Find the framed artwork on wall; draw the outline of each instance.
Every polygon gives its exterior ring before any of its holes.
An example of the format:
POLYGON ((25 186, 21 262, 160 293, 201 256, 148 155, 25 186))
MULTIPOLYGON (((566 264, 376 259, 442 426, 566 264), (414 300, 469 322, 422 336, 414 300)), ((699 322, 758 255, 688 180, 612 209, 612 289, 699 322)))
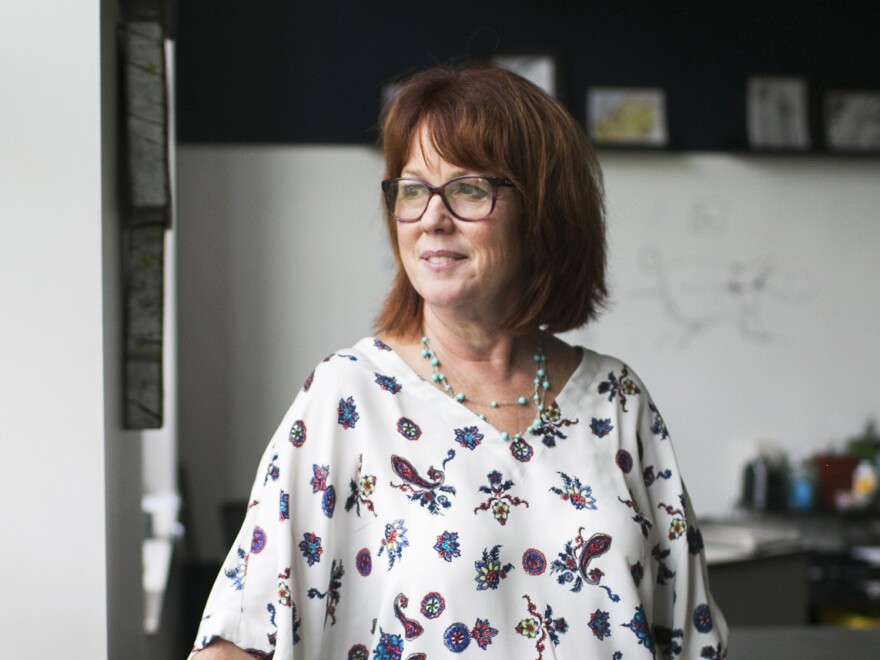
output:
POLYGON ((808 116, 807 81, 802 77, 752 76, 747 83, 747 132, 749 146, 754 149, 771 150, 806 150, 810 148, 808 116))
POLYGON ((560 90, 559 65, 556 57, 548 53, 517 53, 492 55, 491 61, 500 66, 510 70, 528 80, 555 98, 560 99, 560 90))
POLYGON ((655 147, 667 147, 669 142, 667 124, 665 91, 661 88, 596 87, 587 89, 587 126, 590 137, 598 146, 655 147))
POLYGON ((824 105, 825 129, 825 139, 828 150, 835 152, 880 154, 880 91, 859 90, 855 91, 832 90, 826 93, 824 105))

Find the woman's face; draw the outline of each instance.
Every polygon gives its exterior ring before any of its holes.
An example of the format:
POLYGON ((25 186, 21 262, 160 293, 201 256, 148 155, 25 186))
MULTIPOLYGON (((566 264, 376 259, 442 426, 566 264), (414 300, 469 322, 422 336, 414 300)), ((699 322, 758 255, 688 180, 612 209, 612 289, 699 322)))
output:
MULTIPOLYGON (((506 318, 512 304, 522 292, 523 252, 518 230, 521 212, 519 197, 513 187, 499 187, 495 210, 483 220, 468 222, 459 220, 450 214, 439 195, 433 195, 421 220, 410 223, 397 223, 397 237, 402 263, 411 283, 424 300, 427 312, 463 315, 460 319, 478 323, 495 324, 506 318)), ((434 148, 426 129, 422 127, 417 138, 413 140, 410 156, 399 176, 421 179, 434 186, 438 186, 455 177, 465 175, 498 175, 498 172, 477 172, 461 168, 442 159, 434 148)))

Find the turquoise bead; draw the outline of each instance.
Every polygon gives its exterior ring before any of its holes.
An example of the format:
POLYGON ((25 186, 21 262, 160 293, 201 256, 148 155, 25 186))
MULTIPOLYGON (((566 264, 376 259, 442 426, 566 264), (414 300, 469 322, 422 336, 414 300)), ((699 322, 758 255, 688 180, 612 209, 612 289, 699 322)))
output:
POLYGON ((527 401, 527 400, 524 396, 520 396, 517 401, 519 405, 523 406, 526 405, 527 401))

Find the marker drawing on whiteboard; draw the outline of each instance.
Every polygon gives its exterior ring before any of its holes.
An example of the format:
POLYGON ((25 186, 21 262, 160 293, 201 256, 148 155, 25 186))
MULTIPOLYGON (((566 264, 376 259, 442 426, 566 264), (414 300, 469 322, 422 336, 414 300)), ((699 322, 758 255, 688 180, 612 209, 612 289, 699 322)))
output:
POLYGON ((773 333, 768 326, 767 313, 769 306, 779 303, 802 303, 813 297, 814 288, 809 277, 780 273, 769 256, 747 260, 733 260, 721 261, 695 256, 684 256, 669 260, 658 248, 645 248, 641 253, 640 269, 654 281, 654 286, 641 291, 641 295, 658 298, 666 317, 679 329, 677 345, 684 349, 699 335, 721 326, 734 326, 743 338, 757 343, 783 339, 780 335, 773 333))

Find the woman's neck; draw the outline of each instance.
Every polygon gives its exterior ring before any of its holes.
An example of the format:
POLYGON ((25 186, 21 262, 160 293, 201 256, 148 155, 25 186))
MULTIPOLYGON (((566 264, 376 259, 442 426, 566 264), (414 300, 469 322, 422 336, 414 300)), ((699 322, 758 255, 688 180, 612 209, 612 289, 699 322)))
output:
POLYGON ((428 308, 422 319, 422 330, 429 343, 431 355, 439 360, 441 371, 456 392, 466 393, 472 401, 515 400, 532 386, 535 375, 535 364, 533 358, 539 343, 538 332, 523 336, 517 336, 497 325, 489 327, 471 322, 467 323, 435 313, 428 308))
POLYGON ((516 336, 497 323, 489 324, 443 315, 426 306, 422 322, 422 333, 426 336, 437 351, 446 356, 449 361, 453 360, 472 369, 495 371, 499 377, 514 369, 518 361, 518 354, 525 352, 530 356, 533 352, 537 339, 537 332, 526 336, 516 336))

